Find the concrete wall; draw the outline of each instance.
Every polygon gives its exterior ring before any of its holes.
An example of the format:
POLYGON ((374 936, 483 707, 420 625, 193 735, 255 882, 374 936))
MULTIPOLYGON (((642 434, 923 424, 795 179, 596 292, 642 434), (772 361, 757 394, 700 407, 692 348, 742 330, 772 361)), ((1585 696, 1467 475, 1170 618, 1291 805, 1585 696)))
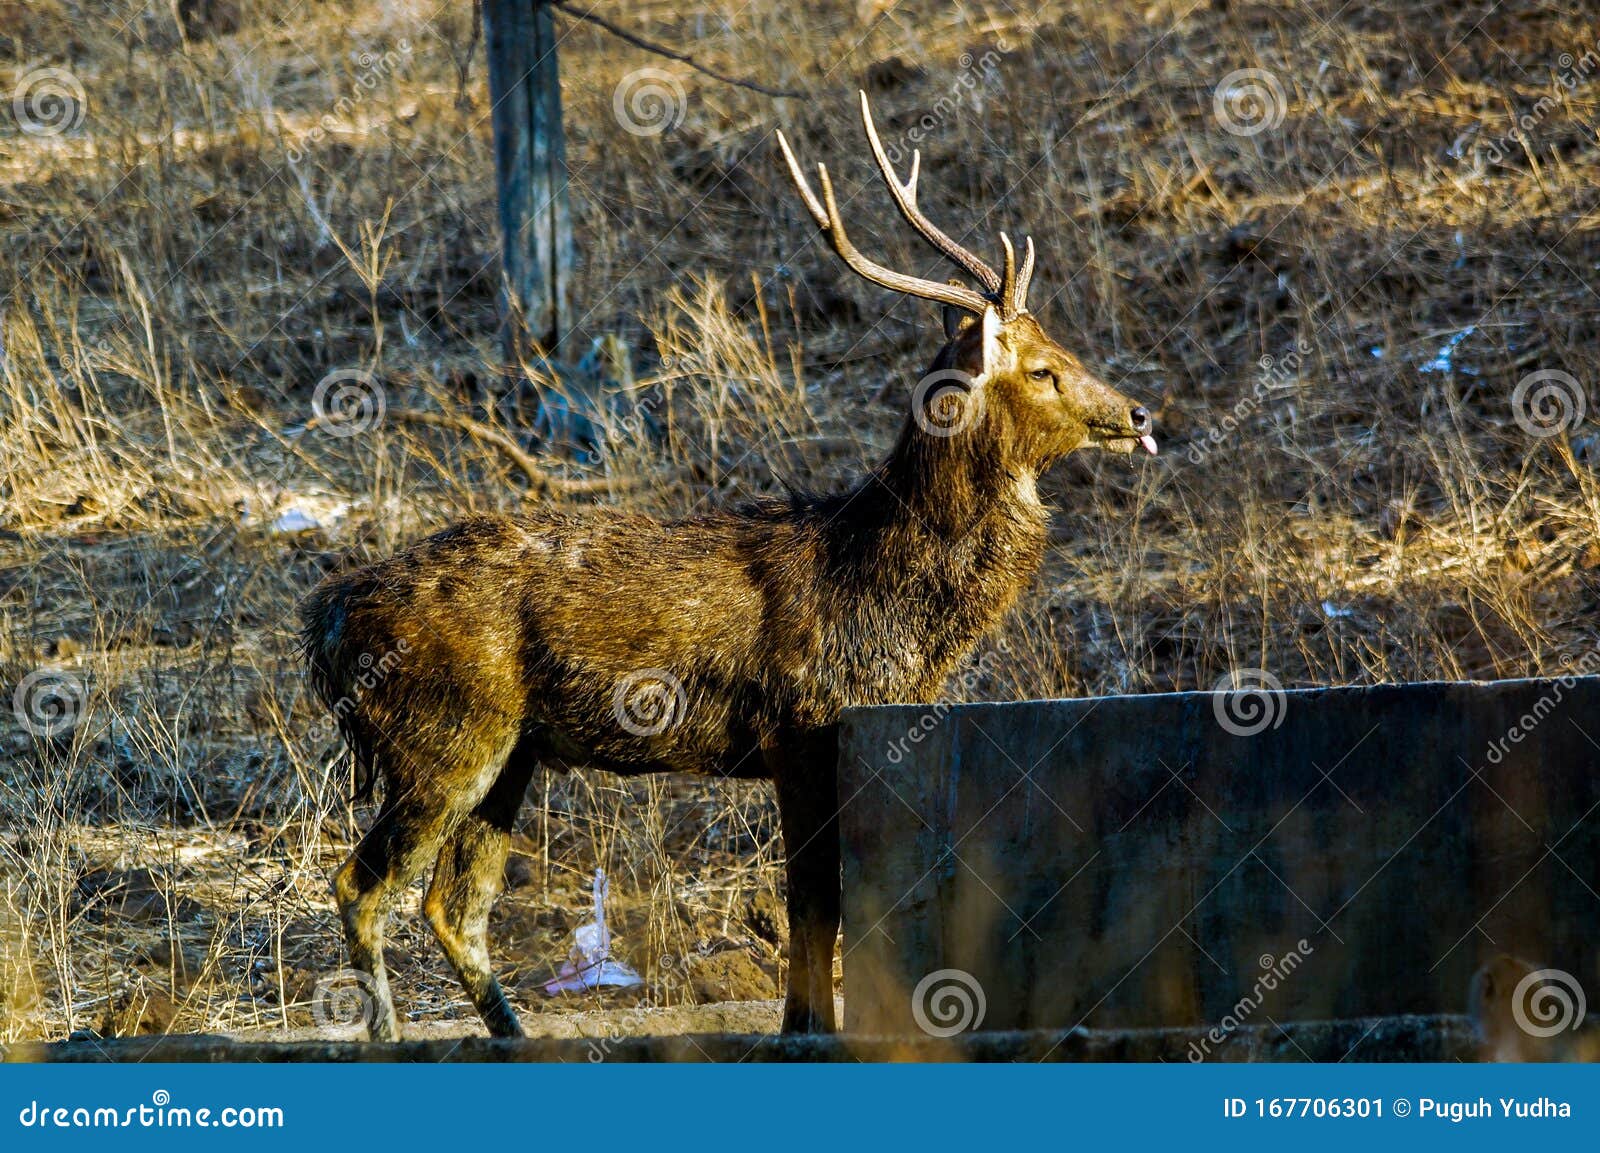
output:
MULTIPOLYGON (((341 1041, 249 1041, 206 1035, 122 1038, 0 1047, 0 1061, 90 1063, 343 1062, 765 1062, 950 1061, 991 1062, 1036 1061, 1179 1061, 1204 1038, 1193 1030, 1078 1031, 986 1032, 934 1038, 919 1034, 907 1037, 801 1036, 719 1033, 672 1036, 498 1039, 477 1036, 384 1043, 341 1041)), ((1444 1061, 1477 1059, 1478 1052, 1466 1021, 1458 1017, 1303 1023, 1279 1029, 1242 1027, 1216 1053, 1220 1061, 1336 1061, 1343 1057, 1364 1061, 1444 1061)))
POLYGON ((1403 685, 1218 696, 1205 693, 958 706, 900 706, 850 711, 842 724, 840 768, 844 851, 846 1028, 874 1034, 940 1031, 981 1017, 983 1029, 1165 1027, 1465 1012, 1473 971, 1498 951, 1569 972, 1590 998, 1600 991, 1600 677, 1562 680, 1403 685))

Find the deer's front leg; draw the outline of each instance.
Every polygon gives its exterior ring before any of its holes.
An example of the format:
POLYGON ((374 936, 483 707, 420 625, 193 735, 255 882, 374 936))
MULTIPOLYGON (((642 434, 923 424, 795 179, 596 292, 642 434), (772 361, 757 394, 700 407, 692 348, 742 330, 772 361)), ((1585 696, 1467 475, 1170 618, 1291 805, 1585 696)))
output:
POLYGON ((836 1030, 832 977, 834 947, 840 923, 841 875, 836 765, 837 730, 831 727, 783 737, 781 747, 767 754, 775 778, 786 861, 788 918, 790 931, 790 963, 783 1024, 784 1033, 822 1033, 836 1030))

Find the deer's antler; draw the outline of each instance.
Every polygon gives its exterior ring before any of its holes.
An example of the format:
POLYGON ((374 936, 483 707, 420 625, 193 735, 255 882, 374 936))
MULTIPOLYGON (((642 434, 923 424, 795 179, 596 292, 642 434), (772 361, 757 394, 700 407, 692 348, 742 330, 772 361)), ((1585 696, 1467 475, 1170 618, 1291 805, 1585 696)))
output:
POLYGON ((899 179, 875 129, 867 95, 860 93, 863 124, 876 164, 902 216, 935 248, 983 285, 982 293, 957 285, 921 279, 885 268, 862 255, 847 238, 825 165, 817 165, 823 196, 820 202, 813 192, 781 130, 776 134, 785 162, 807 208, 842 259, 861 276, 891 289, 981 314, 986 307, 996 307, 1003 320, 1011 320, 1027 311, 1026 300, 1035 260, 1033 241, 1028 238, 1020 271, 1009 239, 1001 233, 1005 257, 1003 274, 956 241, 926 217, 915 202, 920 168, 920 152, 914 150, 910 174, 904 182, 899 179))
POLYGON ((950 305, 979 314, 994 302, 987 296, 968 288, 924 279, 893 271, 865 257, 849 239, 839 214, 831 182, 825 165, 819 164, 817 169, 823 195, 822 201, 817 200, 784 135, 779 130, 777 139, 790 172, 810 213, 828 237, 835 251, 858 275, 896 291, 950 305))
POLYGON ((1026 300, 1035 263, 1035 250, 1031 236, 1026 238, 1023 261, 1020 270, 1016 267, 1014 250, 1008 237, 1003 231, 1000 236, 1005 256, 1003 285, 1001 290, 1002 304, 1001 312, 1004 319, 1008 319, 1027 311, 1026 300))
POLYGON ((860 93, 862 121, 874 158, 896 204, 904 218, 938 250, 980 282, 990 294, 998 293, 1002 286, 1002 279, 989 264, 954 240, 925 216, 916 204, 916 190, 920 167, 920 150, 914 150, 909 177, 903 183, 899 180, 878 136, 871 113, 868 97, 864 91, 860 93))

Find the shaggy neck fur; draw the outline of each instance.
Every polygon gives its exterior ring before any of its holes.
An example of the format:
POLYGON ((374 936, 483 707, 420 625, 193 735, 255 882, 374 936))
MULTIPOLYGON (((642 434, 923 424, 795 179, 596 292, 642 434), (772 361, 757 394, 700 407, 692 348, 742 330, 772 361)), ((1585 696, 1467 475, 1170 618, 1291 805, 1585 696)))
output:
POLYGON ((987 415, 949 438, 931 435, 909 419, 889 457, 837 506, 827 531, 832 540, 831 556, 852 567, 850 585, 866 594, 858 621, 864 635, 903 656, 901 699, 930 699, 957 663, 1003 617, 1043 564, 1048 515, 1036 496, 1036 470, 1007 457, 1003 432, 987 415))

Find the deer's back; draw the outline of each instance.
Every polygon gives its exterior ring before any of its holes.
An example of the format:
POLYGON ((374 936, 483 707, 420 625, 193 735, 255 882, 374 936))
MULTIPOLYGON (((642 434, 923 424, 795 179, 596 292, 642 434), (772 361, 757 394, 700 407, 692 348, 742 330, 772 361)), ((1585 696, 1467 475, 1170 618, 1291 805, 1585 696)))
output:
POLYGON ((801 535, 777 522, 722 513, 674 523, 603 509, 512 518, 484 517, 462 521, 378 563, 326 579, 303 605, 305 651, 325 701, 338 712, 343 698, 356 726, 364 721, 388 735, 413 735, 446 747, 464 740, 487 746, 513 732, 550 760, 585 761, 616 769, 728 770, 794 710, 803 661, 771 659, 774 644, 802 653, 805 605, 782 589, 811 587, 799 570, 810 564, 801 535), (674 713, 666 726, 628 714, 631 692, 663 692, 674 713))

